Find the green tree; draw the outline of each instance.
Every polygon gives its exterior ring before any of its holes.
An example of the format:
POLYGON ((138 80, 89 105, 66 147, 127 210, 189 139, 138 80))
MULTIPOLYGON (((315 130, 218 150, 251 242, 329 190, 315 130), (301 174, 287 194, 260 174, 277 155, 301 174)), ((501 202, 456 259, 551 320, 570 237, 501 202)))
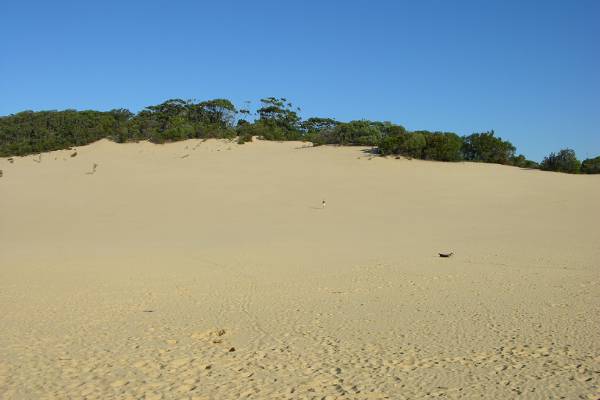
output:
POLYGON ((488 132, 478 133, 463 137, 462 153, 465 160, 490 163, 507 164, 511 163, 514 156, 516 148, 509 141, 504 141, 500 138, 494 136, 494 130, 488 132))
POLYGON ((525 155, 519 154, 521 155, 515 156, 513 157, 510 163, 512 165, 523 168, 535 169, 539 169, 539 165, 537 162, 530 160, 526 159, 525 155))
POLYGON ((422 159, 424 156, 423 151, 427 145, 426 136, 422 133, 417 132, 415 133, 408 133, 397 135, 392 135, 386 136, 380 141, 379 150, 382 155, 397 154, 402 155, 406 157, 422 159))
POLYGON ((340 124, 339 122, 335 120, 330 118, 326 118, 312 117, 300 123, 300 126, 303 131, 307 133, 319 133, 325 131, 329 131, 333 130, 336 126, 340 124))
POLYGON ((188 104, 188 113, 190 121, 197 123, 212 124, 224 128, 228 128, 232 127, 237 111, 232 102, 226 99, 214 99, 212 100, 204 101, 197 104, 188 104))
POLYGON ((600 174, 600 156, 597 157, 588 159, 587 159, 582 162, 581 167, 581 172, 587 174, 600 174))
POLYGON ((114 125, 112 134, 109 134, 109 137, 116 142, 121 143, 128 141, 130 137, 129 128, 129 124, 134 115, 133 113, 126 109, 114 109, 109 112, 113 116, 114 120, 114 125))
POLYGON ((384 122, 383 125, 384 136, 402 136, 408 133, 404 126, 390 123, 391 122, 384 122))
POLYGON ((423 152, 427 145, 427 141, 425 135, 417 132, 408 134, 401 139, 403 139, 399 147, 399 153, 406 156, 420 159, 425 157, 423 152))
POLYGON ((262 105, 257 111, 260 121, 272 123, 285 129, 291 131, 297 130, 300 119, 290 102, 288 102, 286 98, 280 98, 270 97, 261 99, 260 101, 262 105))
POLYGON ((219 138, 236 136, 233 124, 236 113, 235 106, 227 99, 215 99, 196 103, 191 100, 172 99, 157 105, 147 107, 136 115, 130 122, 130 136, 136 140, 145 139, 158 143, 169 141, 181 140, 189 138, 201 138, 214 137, 219 138))
POLYGON ((350 145, 377 146, 384 135, 382 128, 384 124, 365 120, 357 120, 346 123, 338 123, 327 137, 327 143, 335 144, 350 145))
POLYGON ((542 170, 562 172, 569 173, 579 173, 581 166, 581 162, 577 158, 574 150, 570 149, 563 149, 556 153, 551 153, 546 157, 544 159, 540 165, 542 170))
POLYGON ((37 112, 27 111, 4 117, 0 117, 0 156, 23 155, 66 148, 72 146, 84 145, 115 134, 115 131, 120 131, 122 136, 126 136, 129 114, 124 109, 110 112, 65 110, 63 111, 43 111, 37 112))
POLYGON ((441 161, 460 161, 462 158, 461 147, 462 149, 462 139, 454 133, 448 132, 435 132, 419 131, 419 133, 423 134, 427 143, 423 151, 423 159, 441 161))
POLYGON ((302 132, 303 139, 317 145, 328 143, 329 139, 328 138, 334 133, 335 128, 341 123, 331 118, 326 118, 312 117, 300 123, 300 128, 302 132))
MULTIPOLYGON (((260 100, 262 105, 257 111, 259 119, 254 122, 252 130, 255 135, 267 140, 296 140, 300 139, 302 134, 299 124, 301 119, 297 114, 298 108, 294 109, 291 103, 285 98, 268 97, 260 100)), ((248 131, 247 127, 243 130, 248 131)))

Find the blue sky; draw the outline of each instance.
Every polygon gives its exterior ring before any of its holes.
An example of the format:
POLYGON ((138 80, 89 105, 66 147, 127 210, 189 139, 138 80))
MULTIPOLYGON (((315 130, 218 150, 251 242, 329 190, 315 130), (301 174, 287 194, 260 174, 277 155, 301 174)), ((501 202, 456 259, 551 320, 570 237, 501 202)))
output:
POLYGON ((446 130, 463 134, 494 129, 498 135, 513 142, 522 153, 535 160, 567 146, 575 149, 581 159, 600 154, 600 1, 430 1, 112 1, 5 1, 0 6, 0 116, 28 109, 108 109, 124 107, 134 111, 170 98, 229 98, 238 105, 267 96, 284 96, 302 108, 302 116, 330 116, 341 120, 362 119, 386 120, 399 123, 410 129, 446 130))

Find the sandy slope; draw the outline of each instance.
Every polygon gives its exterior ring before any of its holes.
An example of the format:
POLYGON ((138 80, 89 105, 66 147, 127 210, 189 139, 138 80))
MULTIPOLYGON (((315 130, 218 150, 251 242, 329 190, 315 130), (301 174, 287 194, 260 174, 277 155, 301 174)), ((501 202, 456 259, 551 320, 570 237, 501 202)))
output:
POLYGON ((358 148, 302 148, 305 144, 260 142, 242 145, 216 140, 183 142, 166 145, 97 143, 77 149, 76 158, 66 151, 0 161, 0 312, 0 399, 231 399, 238 398, 340 399, 487 398, 567 399, 600 398, 600 176, 573 176, 494 165, 372 158, 358 148), (439 259, 437 251, 455 250, 455 258, 439 259), (321 199, 327 199, 327 209, 320 209, 321 199))

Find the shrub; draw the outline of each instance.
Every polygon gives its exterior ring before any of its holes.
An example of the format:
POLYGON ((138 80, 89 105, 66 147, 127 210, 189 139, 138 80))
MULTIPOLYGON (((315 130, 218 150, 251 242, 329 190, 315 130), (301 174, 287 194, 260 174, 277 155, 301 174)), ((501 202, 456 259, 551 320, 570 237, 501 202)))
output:
POLYGON ((383 137, 382 131, 377 124, 367 120, 358 120, 345 123, 338 123, 326 138, 328 143, 346 145, 354 145, 377 146, 383 137))
POLYGON ((505 164, 509 164, 512 160, 514 156, 516 148, 508 141, 504 141, 500 138, 494 136, 494 131, 472 134, 463 138, 462 152, 464 160, 492 163, 505 164))
POLYGON ((420 133, 412 133, 406 135, 401 138, 399 149, 399 154, 401 154, 410 157, 419 158, 423 158, 423 151, 427 145, 427 141, 425 136, 420 133))
POLYGON ((600 174, 600 156, 597 157, 584 160, 581 165, 581 172, 587 174, 600 174))
POLYGON ((432 133, 428 132, 423 132, 427 144, 423 150, 423 159, 442 161, 460 161, 462 158, 461 150, 462 146, 462 139, 454 133, 448 132, 436 132, 432 133))
POLYGON ((384 155, 399 154, 399 148, 400 136, 386 136, 380 140, 378 147, 379 154, 384 155))
POLYGON ((577 158, 574 150, 570 149, 563 149, 556 153, 551 153, 547 157, 546 156, 540 165, 542 170, 570 173, 579 173, 581 166, 581 162, 577 158))
POLYGON ((531 160, 525 159, 527 158, 523 155, 518 155, 511 158, 510 164, 519 167, 523 168, 538 169, 540 165, 536 162, 531 160))

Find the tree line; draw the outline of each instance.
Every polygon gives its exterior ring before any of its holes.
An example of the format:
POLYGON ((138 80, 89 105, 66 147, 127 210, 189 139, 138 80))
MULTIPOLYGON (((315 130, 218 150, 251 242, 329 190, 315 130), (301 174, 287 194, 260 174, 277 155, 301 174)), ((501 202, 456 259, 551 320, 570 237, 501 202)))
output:
POLYGON ((509 165, 570 173, 600 174, 600 156, 580 161, 573 150, 565 149, 549 154, 540 164, 528 159, 521 154, 517 154, 513 144, 496 136, 494 131, 475 133, 465 136, 460 136, 453 132, 409 131, 400 125, 389 122, 362 120, 342 122, 329 118, 314 117, 303 120, 298 114, 300 110, 285 98, 268 97, 262 99, 254 111, 248 107, 239 109, 228 99, 216 99, 204 101, 173 99, 147 107, 135 114, 126 109, 116 109, 104 112, 90 110, 82 111, 71 110, 57 111, 26 111, 0 118, 0 156, 20 156, 84 145, 106 137, 118 143, 146 140, 156 143, 162 143, 195 138, 222 138, 235 139, 242 144, 257 136, 265 140, 287 141, 298 140, 311 142, 315 145, 329 144, 371 146, 379 154, 440 161, 471 161, 509 165))

